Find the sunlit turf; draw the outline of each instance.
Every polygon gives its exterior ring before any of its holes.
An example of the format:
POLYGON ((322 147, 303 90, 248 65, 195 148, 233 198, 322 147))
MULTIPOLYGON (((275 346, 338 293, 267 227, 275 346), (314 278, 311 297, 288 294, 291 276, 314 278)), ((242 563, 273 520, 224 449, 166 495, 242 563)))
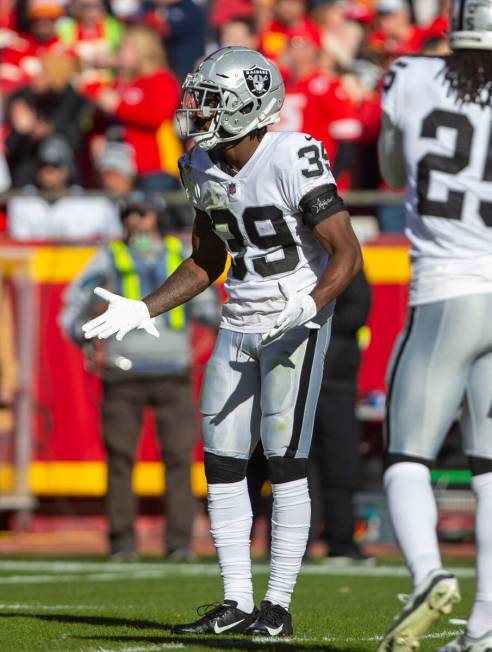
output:
MULTIPOLYGON (((401 565, 385 562, 375 569, 333 570, 317 564, 306 564, 298 583, 291 609, 295 628, 294 638, 269 641, 230 636, 196 638, 171 635, 169 630, 172 623, 194 620, 197 605, 221 600, 221 584, 215 564, 172 565, 153 560, 132 564, 113 564, 93 558, 84 560, 7 558, 0 557, 0 651, 5 652, 97 652, 118 650, 128 652, 156 652, 169 649, 210 650, 220 648, 232 650, 285 650, 294 651, 323 650, 368 651, 377 649, 378 638, 401 606, 396 595, 410 590, 410 581, 401 565)), ((473 569, 460 561, 454 563, 459 569, 463 600, 451 617, 465 620, 470 607, 474 588, 473 569)), ((422 645, 422 652, 430 651, 456 635, 462 629, 446 617, 437 624, 422 645)), ((255 565, 255 595, 258 602, 262 599, 267 580, 267 565, 255 565)))

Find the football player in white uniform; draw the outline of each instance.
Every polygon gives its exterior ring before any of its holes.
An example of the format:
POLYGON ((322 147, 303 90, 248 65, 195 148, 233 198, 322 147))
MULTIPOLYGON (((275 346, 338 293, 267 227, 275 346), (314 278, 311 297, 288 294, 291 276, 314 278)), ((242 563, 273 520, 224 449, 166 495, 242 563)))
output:
POLYGON ((384 115, 380 147, 381 166, 386 180, 395 187, 406 187, 407 235, 411 244, 412 275, 408 324, 396 346, 388 376, 389 391, 386 424, 386 467, 384 482, 395 533, 413 578, 414 589, 406 605, 390 626, 379 648, 380 652, 416 650, 420 638, 440 615, 449 613, 460 595, 456 577, 442 568, 436 532, 437 511, 431 484, 430 468, 454 419, 462 405, 461 429, 472 475, 472 487, 476 497, 477 589, 473 609, 464 634, 439 652, 492 652, 492 329, 490 325, 492 318, 492 0, 454 0, 451 11, 450 55, 443 57, 411 57, 399 59, 387 76, 383 103, 384 115))
POLYGON ((270 636, 285 636, 293 633, 289 605, 306 546, 310 520, 310 506, 306 468, 334 301, 361 267, 361 252, 342 200, 338 196, 323 145, 306 134, 267 132, 266 126, 277 121, 285 94, 278 68, 256 51, 230 46, 213 53, 185 80, 183 100, 178 119, 183 135, 194 137, 196 146, 179 160, 183 185, 196 210, 192 239, 193 253, 156 292, 140 301, 132 301, 96 290, 111 303, 105 313, 85 326, 87 337, 122 336, 132 328, 144 328, 153 333, 152 318, 192 298, 213 283, 223 271, 228 253, 232 261, 226 284, 229 300, 224 306, 220 332, 205 375, 200 403, 211 528, 224 585, 224 599, 195 622, 174 626, 173 633, 247 633, 270 636), (254 607, 250 554, 251 508, 245 476, 248 460, 260 437, 269 463, 273 495, 271 570, 267 592, 259 610, 254 607))

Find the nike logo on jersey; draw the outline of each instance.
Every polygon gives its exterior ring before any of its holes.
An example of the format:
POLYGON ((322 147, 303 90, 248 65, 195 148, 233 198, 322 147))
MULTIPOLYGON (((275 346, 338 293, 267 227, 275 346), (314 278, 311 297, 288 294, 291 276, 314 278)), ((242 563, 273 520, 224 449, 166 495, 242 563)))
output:
POLYGON ((238 621, 231 624, 226 625, 222 626, 222 627, 217 624, 217 622, 214 623, 214 631, 216 634, 220 634, 228 630, 229 630, 243 622, 246 619, 242 619, 238 621))
POLYGON ((283 625, 282 625, 277 628, 271 628, 267 626, 266 627, 266 628, 268 632, 271 636, 275 636, 279 635, 282 631, 283 629, 283 625))

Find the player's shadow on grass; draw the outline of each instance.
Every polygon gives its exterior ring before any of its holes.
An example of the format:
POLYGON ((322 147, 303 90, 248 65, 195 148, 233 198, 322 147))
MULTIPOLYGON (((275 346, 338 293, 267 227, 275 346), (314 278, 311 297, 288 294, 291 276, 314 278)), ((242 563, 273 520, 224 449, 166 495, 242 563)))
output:
POLYGON ((57 622, 65 624, 84 625, 114 627, 126 627, 140 629, 158 629, 163 632, 163 636, 153 635, 147 636, 125 635, 73 635, 69 637, 74 640, 132 643, 165 644, 178 643, 185 647, 203 646, 212 649, 225 649, 232 648, 246 652, 256 650, 263 652, 278 652, 284 650, 291 652, 307 652, 315 650, 326 652, 367 652, 367 648, 361 647, 349 648, 345 647, 341 648, 332 645, 328 642, 315 642, 298 640, 277 639, 270 644, 267 640, 243 637, 203 636, 185 636, 165 635, 171 628, 170 624, 154 621, 102 616, 58 614, 46 614, 17 612, 0 612, 0 618, 31 618, 47 622, 57 622))
POLYGON ((213 649, 232 649, 247 651, 256 650, 260 652, 280 652, 284 650, 291 652, 311 652, 315 651, 332 652, 367 652, 367 648, 362 647, 346 648, 348 647, 339 648, 322 641, 316 642, 307 641, 303 644, 302 640, 276 639, 270 643, 263 638, 258 639, 243 637, 232 638, 232 637, 202 635, 198 636, 171 636, 166 637, 150 636, 146 637, 142 636, 74 636, 72 640, 86 640, 106 642, 119 642, 129 644, 137 643, 160 644, 179 644, 185 648, 198 646, 213 649))
POLYGON ((0 612, 0 617, 5 618, 32 618, 48 622, 55 622, 77 624, 86 624, 96 626, 119 627, 128 627, 140 629, 159 629, 168 631, 172 626, 154 621, 93 615, 95 616, 83 615, 56 614, 46 614, 19 612, 0 612))

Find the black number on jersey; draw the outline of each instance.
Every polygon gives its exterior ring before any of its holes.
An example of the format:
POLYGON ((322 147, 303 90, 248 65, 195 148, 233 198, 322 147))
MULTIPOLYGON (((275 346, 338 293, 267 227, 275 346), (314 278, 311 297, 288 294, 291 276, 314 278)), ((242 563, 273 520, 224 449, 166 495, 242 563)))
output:
POLYGON ((397 61, 394 65, 388 72, 384 78, 384 90, 385 92, 389 91, 393 84, 395 80, 397 73, 397 68, 403 68, 407 67, 408 63, 401 61, 397 61))
POLYGON ((328 172, 330 169, 328 157, 324 144, 321 143, 321 147, 315 144, 301 148, 298 152, 298 159, 306 158, 309 167, 301 169, 302 175, 307 178, 312 178, 322 176, 325 167, 328 172))
MULTIPOLYGON (((487 151, 486 165, 483 180, 487 182, 492 182, 492 123, 491 125, 491 131, 487 151)), ((484 222, 487 226, 492 227, 492 202, 488 202, 482 201, 480 204, 479 213, 484 222)))
MULTIPOLYGON (((280 209, 274 206, 260 206, 256 207, 246 208, 242 216, 248 238, 257 248, 265 250, 276 247, 281 247, 284 255, 282 259, 269 261, 266 256, 259 256, 252 259, 254 270, 263 277, 289 272, 294 270, 299 262, 299 256, 294 239, 280 209), (274 233, 266 234, 261 234, 258 230, 256 223, 270 221, 274 233)), ((215 232, 220 236, 224 233, 220 226, 226 225, 229 233, 227 240, 230 251, 236 254, 232 259, 232 266, 233 276, 240 281, 246 276, 246 269, 244 258, 246 243, 239 229, 236 216, 227 209, 215 209, 210 212, 215 232)))
POLYGON ((436 138, 438 129, 443 126, 456 131, 456 143, 454 156, 450 157, 434 154, 428 154, 418 162, 417 179, 419 206, 419 214, 424 215, 459 220, 461 217, 465 193, 457 191, 450 191, 446 201, 428 200, 428 194, 432 172, 437 171, 452 175, 456 175, 469 165, 473 135, 473 126, 466 115, 439 110, 434 110, 423 121, 421 132, 421 138, 436 138))
POLYGON ((244 260, 245 248, 245 243, 238 226, 237 219, 228 209, 214 209, 211 213, 211 217, 214 229, 219 237, 223 237, 226 230, 228 234, 227 241, 230 252, 237 254, 232 257, 232 267, 235 278, 242 280, 246 274, 246 268, 244 260))
MULTIPOLYGON (((452 175, 456 175, 463 171, 470 163, 474 132, 473 126, 467 116, 463 114, 435 109, 423 121, 421 133, 422 138, 436 139, 439 127, 446 127, 456 131, 455 151, 452 157, 434 154, 428 154, 419 161, 417 171, 417 181, 418 207, 420 215, 458 220, 462 219, 462 214, 465 197, 465 192, 457 191, 449 191, 447 201, 430 200, 428 195, 432 172, 441 172, 452 175)), ((492 204, 487 202, 481 202, 479 212, 486 226, 492 226, 492 204)), ((492 128, 483 180, 492 182, 492 128)))

